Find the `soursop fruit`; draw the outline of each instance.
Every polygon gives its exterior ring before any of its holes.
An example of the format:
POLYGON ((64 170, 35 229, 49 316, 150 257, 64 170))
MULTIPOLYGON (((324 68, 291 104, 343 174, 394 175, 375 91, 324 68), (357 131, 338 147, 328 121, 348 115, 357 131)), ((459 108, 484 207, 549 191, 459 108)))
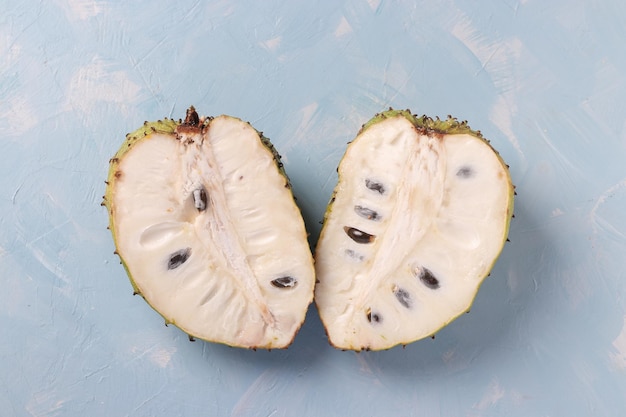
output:
POLYGON ((315 291, 315 301, 332 345, 338 348, 356 350, 382 350, 430 336, 469 309, 481 283, 491 270, 506 241, 513 210, 514 189, 507 166, 481 134, 451 117, 445 120, 413 116, 410 111, 390 110, 376 116, 364 125, 348 148, 338 167, 338 181, 324 219, 324 223, 315 253, 317 283, 315 291))
POLYGON ((129 276, 135 292, 140 295, 171 324, 176 325, 193 338, 248 348, 284 348, 290 344, 304 320, 307 309, 312 300, 315 280, 313 262, 303 220, 295 202, 279 156, 270 142, 249 124, 233 117, 200 118, 193 107, 188 110, 185 121, 164 120, 148 123, 129 135, 111 162, 104 200, 117 252, 129 276))

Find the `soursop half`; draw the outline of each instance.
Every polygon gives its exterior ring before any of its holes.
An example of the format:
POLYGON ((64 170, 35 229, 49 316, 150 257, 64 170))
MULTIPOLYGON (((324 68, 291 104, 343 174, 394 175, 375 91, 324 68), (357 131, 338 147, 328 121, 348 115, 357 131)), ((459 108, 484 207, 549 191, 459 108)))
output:
POLYGON ((514 189, 507 166, 482 135, 452 117, 445 120, 414 116, 409 112, 389 109, 366 123, 348 148, 338 168, 338 182, 325 216, 323 228, 315 252, 317 283, 315 291, 315 301, 332 345, 341 349, 364 350, 382 350, 430 336, 469 308, 482 281, 489 273, 506 241, 513 210, 514 189))
POLYGON ((312 300, 315 280, 313 262, 303 220, 295 202, 278 154, 268 140, 247 123, 230 116, 200 119, 193 107, 188 110, 185 121, 164 120, 148 123, 129 135, 111 162, 103 205, 107 207, 116 250, 126 269, 136 293, 141 295, 170 324, 175 325, 194 338, 247 348, 284 348, 290 344, 304 320, 306 311, 312 300))

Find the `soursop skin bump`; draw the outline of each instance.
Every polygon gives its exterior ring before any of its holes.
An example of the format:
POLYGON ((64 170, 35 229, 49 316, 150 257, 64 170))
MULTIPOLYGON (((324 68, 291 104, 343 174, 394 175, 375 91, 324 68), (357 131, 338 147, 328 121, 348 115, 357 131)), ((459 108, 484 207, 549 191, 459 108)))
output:
POLYGON ((228 115, 202 119, 191 106, 184 121, 164 120, 148 122, 128 136, 111 161, 103 204, 109 213, 109 227, 119 256, 136 294, 140 294, 169 324, 174 324, 188 334, 191 340, 196 338, 243 348, 284 348, 290 345, 303 322, 309 305, 312 301, 315 281, 313 261, 302 216, 294 201, 291 188, 278 154, 268 139, 246 122, 228 115))
POLYGON ((482 282, 494 265, 506 241, 513 210, 514 189, 507 165, 480 133, 451 117, 445 120, 414 116, 410 111, 390 109, 377 115, 364 125, 356 137, 349 145, 338 167, 338 181, 325 215, 323 226, 315 251, 317 285, 315 289, 315 302, 332 346, 347 350, 383 350, 431 336, 469 309, 482 282))

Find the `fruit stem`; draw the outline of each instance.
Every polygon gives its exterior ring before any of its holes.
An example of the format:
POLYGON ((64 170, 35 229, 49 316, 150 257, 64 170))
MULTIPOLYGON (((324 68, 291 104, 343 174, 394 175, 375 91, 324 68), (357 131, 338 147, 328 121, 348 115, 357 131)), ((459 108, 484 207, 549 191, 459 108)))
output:
POLYGON ((190 107, 186 112, 186 116, 183 125, 194 126, 198 126, 200 122, 200 119, 194 107, 195 106, 190 106, 190 107))

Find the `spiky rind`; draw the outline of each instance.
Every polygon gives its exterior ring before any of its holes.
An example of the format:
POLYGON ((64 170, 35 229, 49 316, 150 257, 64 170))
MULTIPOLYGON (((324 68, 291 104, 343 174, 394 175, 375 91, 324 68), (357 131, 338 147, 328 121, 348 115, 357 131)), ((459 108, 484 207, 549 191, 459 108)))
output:
POLYGON ((449 115, 443 120, 438 117, 432 118, 426 115, 418 116, 409 110, 396 110, 389 108, 390 109, 377 114, 371 119, 363 125, 359 133, 360 134, 373 125, 384 120, 400 116, 405 118, 411 122, 417 129, 426 133, 451 134, 469 134, 479 138, 484 139, 480 131, 472 130, 466 121, 461 121, 449 115))
POLYGON ((286 181, 285 187, 291 188, 291 183, 289 178, 285 170, 284 165, 281 161, 282 157, 277 151, 275 147, 268 138, 263 135, 263 132, 257 131, 262 143, 271 153, 279 171, 286 181))

